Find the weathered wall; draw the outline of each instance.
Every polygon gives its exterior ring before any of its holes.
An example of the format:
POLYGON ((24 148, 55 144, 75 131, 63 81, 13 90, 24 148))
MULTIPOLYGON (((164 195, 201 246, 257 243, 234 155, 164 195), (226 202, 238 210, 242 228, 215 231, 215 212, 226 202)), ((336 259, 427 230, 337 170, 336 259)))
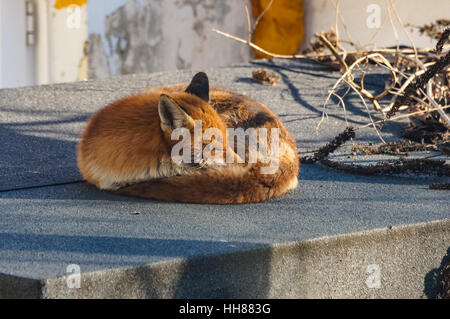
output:
MULTIPOLYGON (((341 16, 353 41, 358 44, 365 45, 369 43, 373 35, 377 34, 370 46, 375 47, 392 46, 396 45, 396 39, 388 15, 388 7, 389 1, 381 0, 338 0, 341 16), (380 22, 380 31, 377 27, 377 22, 380 22)), ((395 0, 394 2, 396 10, 404 24, 421 25, 432 22, 441 18, 449 18, 450 8, 450 1, 446 0, 395 0)), ((331 26, 335 27, 335 22, 336 12, 333 4, 337 0, 304 0, 305 12, 305 35, 303 47, 307 45, 317 32, 330 30, 331 26)), ((411 37, 417 47, 433 47, 436 42, 425 36, 421 36, 418 32, 412 32, 411 37)), ((394 25, 397 31, 400 44, 410 45, 410 40, 405 34, 398 22, 394 12, 392 15, 394 25)), ((349 38, 341 21, 339 21, 339 27, 341 38, 349 38)), ((406 28, 409 33, 411 28, 406 28)))
POLYGON ((248 61, 251 57, 251 53, 248 47, 236 42, 222 37, 211 31, 212 28, 217 28, 245 38, 247 34, 247 23, 242 1, 236 0, 229 1, 215 0, 127 0, 116 0, 106 3, 95 1, 88 1, 90 78, 101 78, 111 75, 161 71, 178 69, 191 68, 195 69, 222 66, 248 61))
MULTIPOLYGON (((162 71, 187 68, 198 69, 228 65, 247 61, 252 58, 252 53, 246 45, 220 36, 212 32, 213 27, 246 39, 247 35, 247 23, 243 4, 243 0, 234 0, 228 1, 214 0, 110 0, 108 1, 88 1, 90 78, 102 78, 110 75, 162 71)), ((396 37, 388 17, 389 1, 381 0, 303 0, 304 12, 305 36, 301 48, 305 48, 316 32, 327 31, 335 25, 336 12, 333 3, 339 2, 340 14, 345 24, 339 22, 341 38, 351 38, 357 45, 372 47, 392 46, 396 44, 396 37)), ((418 25, 431 22, 439 18, 448 18, 445 13, 450 12, 450 0, 398 0, 393 2, 398 13, 404 23, 418 25)), ((414 42, 418 47, 429 47, 434 45, 434 41, 413 31, 411 35, 414 42)), ((410 45, 410 41, 403 31, 393 13, 393 22, 396 27, 400 44, 410 45)))
POLYGON ((26 26, 25 19, 25 1, 0 0, 0 88, 14 87, 34 84, 36 75, 35 72, 35 55, 32 47, 26 46, 25 30, 26 26))

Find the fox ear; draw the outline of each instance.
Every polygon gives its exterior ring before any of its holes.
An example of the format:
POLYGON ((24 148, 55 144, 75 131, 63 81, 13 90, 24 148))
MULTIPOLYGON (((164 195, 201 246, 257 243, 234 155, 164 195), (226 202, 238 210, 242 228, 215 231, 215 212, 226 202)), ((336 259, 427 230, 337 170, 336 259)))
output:
POLYGON ((199 97, 207 102, 209 102, 209 83, 207 75, 203 72, 200 72, 195 75, 191 81, 191 82, 185 91, 185 92, 193 94, 199 97))
POLYGON ((181 128, 183 127, 188 128, 192 128, 194 125, 194 120, 179 106, 177 102, 167 95, 161 93, 159 101, 158 110, 161 122, 161 129, 164 131, 169 130, 171 131, 177 128, 181 128))

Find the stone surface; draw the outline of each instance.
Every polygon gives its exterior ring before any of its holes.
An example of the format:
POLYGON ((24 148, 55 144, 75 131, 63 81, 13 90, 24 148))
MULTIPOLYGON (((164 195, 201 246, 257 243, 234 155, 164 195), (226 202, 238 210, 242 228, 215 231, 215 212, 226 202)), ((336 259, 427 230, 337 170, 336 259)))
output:
MULTIPOLYGON (((117 98, 150 87, 189 81, 195 71, 125 76, 90 82, 0 90, 0 141, 3 150, 0 159, 0 297, 183 297, 431 297, 435 288, 426 277, 438 267, 450 244, 450 212, 447 192, 428 190, 428 183, 445 179, 429 176, 362 177, 331 170, 318 164, 301 166, 300 187, 287 195, 264 203, 243 205, 192 205, 132 199, 106 193, 82 182, 76 166, 75 149, 78 136, 90 114, 117 98), (367 267, 375 263, 382 268, 382 289, 366 289, 367 267), (71 264, 79 265, 82 273, 82 289, 67 289, 67 266, 71 264)), ((340 75, 308 60, 290 61, 265 61, 232 67, 207 70, 211 84, 244 93, 266 104, 279 115, 297 142, 301 152, 323 145, 345 128, 343 110, 336 106, 334 99, 328 106, 328 118, 316 132, 326 94, 340 75), (263 67, 272 68, 283 79, 274 87, 260 85, 251 80, 251 70, 263 67)), ((368 123, 366 111, 354 93, 346 99, 347 119, 354 127, 368 123)), ((378 138, 371 128, 357 132, 356 142, 377 142, 378 138)), ((386 140, 397 139, 401 124, 387 124, 382 131, 386 140)), ((382 74, 365 79, 376 91, 384 86, 382 74)), ((354 158, 362 162, 366 158, 354 158)))

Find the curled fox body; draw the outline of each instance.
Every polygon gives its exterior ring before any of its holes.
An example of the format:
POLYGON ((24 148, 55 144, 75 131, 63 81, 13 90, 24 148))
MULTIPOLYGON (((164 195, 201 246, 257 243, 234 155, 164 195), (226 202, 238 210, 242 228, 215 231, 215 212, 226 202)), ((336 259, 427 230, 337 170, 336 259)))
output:
MULTIPOLYGON (((278 117, 266 106, 243 95, 210 86, 206 74, 201 72, 196 74, 189 85, 175 85, 152 89, 115 101, 93 115, 87 124, 77 148, 77 160, 79 169, 85 180, 101 189, 111 191, 118 194, 165 201, 196 203, 230 204, 260 202, 283 194, 296 187, 298 182, 299 160, 296 144, 278 117), (244 147, 244 153, 238 151, 237 139, 219 138, 221 134, 226 138, 229 128, 247 130, 251 128, 277 132, 277 149, 275 169, 268 173, 263 171, 272 163, 258 161, 249 161, 258 150, 249 147, 249 137, 244 147), (189 134, 183 137, 190 138, 189 149, 183 148, 178 154, 193 161, 174 160, 173 150, 180 142, 182 136, 173 133, 184 128, 189 134), (202 137, 200 141, 194 139, 199 132, 202 137), (212 129, 217 133, 203 135, 212 129), (209 147, 210 152, 200 152, 209 147), (199 161, 198 154, 202 156, 199 161)), ((275 141, 268 139, 269 150, 275 141)))

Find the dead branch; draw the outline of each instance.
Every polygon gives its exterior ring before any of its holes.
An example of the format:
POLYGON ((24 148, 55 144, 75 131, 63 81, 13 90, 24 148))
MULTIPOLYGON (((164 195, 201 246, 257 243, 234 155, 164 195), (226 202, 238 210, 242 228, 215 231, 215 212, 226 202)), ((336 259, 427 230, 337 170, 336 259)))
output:
MULTIPOLYGON (((384 142, 379 127, 387 122, 410 118, 410 129, 439 130, 439 135, 443 143, 450 141, 450 120, 448 114, 450 95, 450 52, 442 53, 450 47, 447 43, 450 32, 448 28, 442 32, 433 29, 433 35, 438 40, 435 48, 417 48, 406 30, 405 25, 395 7, 393 0, 385 0, 388 14, 383 22, 383 27, 389 20, 397 43, 396 48, 382 48, 366 49, 352 41, 348 29, 341 14, 339 0, 329 0, 336 9, 335 26, 330 32, 321 32, 316 35, 316 40, 312 41, 312 49, 306 50, 301 54, 285 55, 270 52, 254 44, 252 39, 255 28, 263 16, 273 4, 272 0, 252 25, 247 4, 245 6, 248 28, 248 40, 243 39, 225 32, 213 29, 216 33, 247 45, 260 52, 273 57, 286 59, 299 58, 309 58, 338 70, 342 73, 329 92, 323 105, 322 117, 317 126, 318 129, 326 116, 326 107, 332 96, 336 96, 343 108, 346 120, 345 96, 351 89, 359 96, 366 109, 370 122, 355 129, 349 127, 325 146, 316 151, 313 156, 307 156, 301 160, 305 163, 320 162, 330 167, 354 173, 369 175, 400 173, 432 173, 448 176, 449 170, 448 164, 428 159, 389 161, 363 167, 333 162, 326 157, 355 136, 355 131, 372 126, 384 144, 379 147, 380 150, 391 145, 384 142), (371 71, 371 64, 385 69, 390 72, 390 82, 381 93, 373 94, 365 86, 366 75, 371 71), (409 40, 412 48, 400 48, 398 33, 394 23, 395 18, 409 40), (366 101, 370 101, 374 109, 382 114, 384 118, 378 121, 373 121, 366 101), (339 22, 344 28, 348 39, 340 39, 338 26, 339 22), (348 90, 340 97, 336 92, 341 85, 346 86, 348 90), (391 96, 389 105, 381 107, 381 100, 387 96, 391 96), (340 43, 351 44, 354 49, 344 49, 340 43), (407 111, 408 114, 396 115, 398 111, 407 111), (359 81, 355 81, 356 74, 361 74, 359 81), (447 131, 441 131, 446 124, 447 131)), ((433 136, 433 142, 430 147, 437 149, 438 145, 433 136)), ((374 39, 380 30, 376 31, 370 41, 374 39)), ((406 156, 408 152, 397 153, 406 156)), ((429 147, 422 141, 425 149, 429 147)), ((442 25, 440 21, 436 21, 437 25, 442 25)))

